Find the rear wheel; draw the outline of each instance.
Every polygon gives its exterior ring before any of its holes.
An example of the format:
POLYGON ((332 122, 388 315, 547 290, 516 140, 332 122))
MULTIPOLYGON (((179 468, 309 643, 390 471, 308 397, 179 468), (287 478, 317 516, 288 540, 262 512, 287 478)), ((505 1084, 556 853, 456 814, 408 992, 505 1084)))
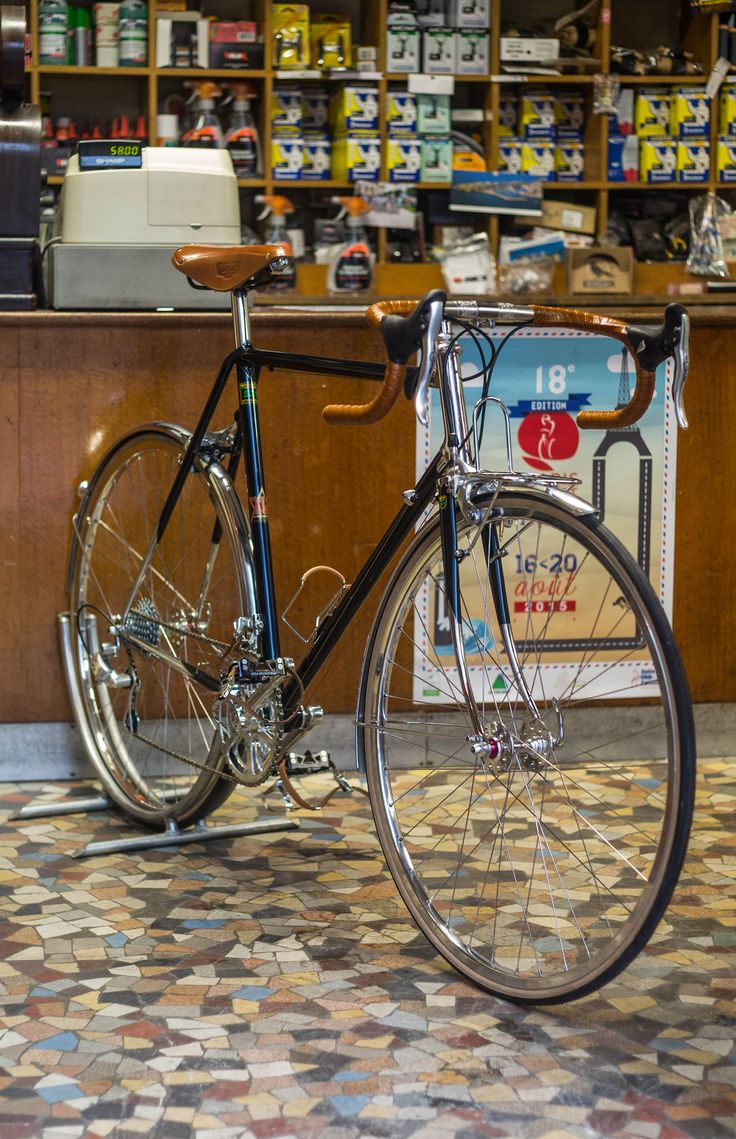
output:
POLYGON ((189 473, 164 535, 135 593, 134 587, 146 554, 154 538, 163 504, 177 472, 189 437, 182 429, 155 424, 132 433, 114 446, 96 470, 77 516, 70 565, 70 615, 74 661, 68 669, 76 714, 86 747, 110 796, 134 819, 154 827, 174 818, 180 826, 195 823, 226 799, 235 784, 221 774, 224 763, 213 706, 221 680, 233 660, 234 620, 247 614, 246 561, 247 526, 226 474, 199 464, 189 473), (166 651, 173 664, 164 663, 154 650, 166 651))
POLYGON ((593 515, 577 516, 522 492, 498 497, 491 519, 501 551, 519 672, 515 673, 491 596, 489 573, 493 547, 474 526, 462 526, 459 541, 463 655, 484 729, 479 749, 451 640, 438 524, 430 524, 418 536, 391 580, 374 625, 363 678, 362 747, 378 834, 395 881, 416 922, 436 948, 462 973, 498 996, 522 1002, 554 1002, 582 996, 614 977, 645 945, 667 906, 684 858, 694 795, 694 739, 690 701, 684 672, 663 609, 639 567, 593 515), (536 707, 536 717, 521 694, 525 683, 536 707))

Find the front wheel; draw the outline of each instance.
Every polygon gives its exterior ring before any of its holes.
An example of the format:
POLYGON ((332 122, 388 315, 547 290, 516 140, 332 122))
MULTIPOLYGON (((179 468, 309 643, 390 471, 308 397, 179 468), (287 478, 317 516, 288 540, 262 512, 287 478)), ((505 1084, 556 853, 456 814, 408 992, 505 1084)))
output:
POLYGON ((479 748, 456 663, 446 598, 439 525, 432 522, 418 534, 388 586, 374 624, 362 680, 361 740, 378 836, 401 895, 423 933, 457 970, 495 995, 519 1002, 549 1003, 581 997, 616 976, 645 945, 668 904, 684 858, 694 797, 694 731, 686 678, 665 614, 644 574, 621 545, 593 515, 575 516, 556 505, 519 492, 500 495, 484 525, 495 530, 494 542, 465 523, 459 532, 462 651, 486 738, 479 748), (513 645, 508 653, 489 584, 497 557, 503 566, 513 645))

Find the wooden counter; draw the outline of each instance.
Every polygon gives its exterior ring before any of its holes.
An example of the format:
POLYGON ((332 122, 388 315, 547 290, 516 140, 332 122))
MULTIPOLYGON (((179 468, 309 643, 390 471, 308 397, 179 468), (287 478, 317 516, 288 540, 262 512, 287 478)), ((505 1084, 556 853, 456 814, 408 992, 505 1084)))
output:
MULTIPOLYGON (((218 314, 80 314, 41 312, 0 315, 0 449, 4 470, 0 488, 0 722, 63 721, 71 718, 57 648, 56 615, 65 605, 65 567, 77 484, 91 473, 99 456, 122 431, 144 420, 169 419, 191 427, 220 360, 232 348, 231 318, 218 314)), ((326 427, 320 416, 324 403, 370 399, 376 386, 367 382, 274 374, 263 377, 261 396, 275 559, 279 605, 283 608, 305 569, 319 562, 334 565, 350 580, 400 504, 400 492, 413 484, 415 425, 411 408, 404 400, 382 424, 359 428, 326 427)), ((693 310, 692 370, 685 397, 692 428, 679 436, 674 621, 696 701, 736 700, 736 575, 734 553, 736 462, 733 438, 736 419, 736 330, 733 309, 713 304, 693 310)), ((282 312, 269 307, 254 313, 254 340, 263 347, 381 359, 381 343, 356 312, 282 312)), ((333 712, 353 710, 361 654, 370 615, 366 610, 360 627, 345 640, 346 652, 309 696, 333 712)), ((661 307, 628 314, 639 322, 660 317, 661 307)), ((234 406, 224 402, 219 425, 229 421, 234 406)), ((297 646, 284 639, 283 651, 297 654, 297 646)))

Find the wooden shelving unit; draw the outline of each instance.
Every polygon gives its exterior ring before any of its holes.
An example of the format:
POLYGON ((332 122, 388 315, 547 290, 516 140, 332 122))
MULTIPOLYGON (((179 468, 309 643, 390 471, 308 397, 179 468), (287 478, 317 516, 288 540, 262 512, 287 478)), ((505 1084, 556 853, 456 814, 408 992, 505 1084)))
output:
MULTIPOLYGON (((65 100, 72 89, 77 102, 87 98, 93 118, 102 80, 108 104, 124 81, 128 99, 134 89, 138 114, 145 114, 150 138, 156 137, 156 116, 165 97, 177 89, 177 85, 195 78, 251 80, 260 94, 254 109, 258 119, 266 169, 263 178, 241 181, 242 189, 286 193, 350 188, 347 181, 274 180, 270 172, 271 128, 269 111, 274 83, 286 81, 271 64, 271 0, 204 0, 201 6, 205 14, 256 20, 264 39, 264 67, 254 70, 178 68, 155 68, 157 0, 149 0, 149 66, 106 68, 38 65, 38 0, 30 0, 32 60, 29 70, 30 99, 38 103, 42 90, 51 92, 53 117, 65 113, 65 100)), ((483 111, 482 134, 490 168, 497 168, 500 100, 504 89, 520 92, 524 87, 579 88, 586 96, 585 155, 584 181, 546 183, 545 194, 566 199, 582 195, 581 201, 596 208, 598 234, 606 229, 610 195, 635 191, 679 191, 685 194, 724 188, 716 177, 717 99, 712 102, 710 123, 711 161, 709 181, 689 184, 677 183, 610 182, 607 177, 608 116, 592 114, 592 77, 591 73, 558 75, 508 74, 500 68, 500 38, 502 19, 518 15, 518 0, 491 0, 489 75, 455 75, 455 101, 483 111)), ((654 46, 666 38, 659 34, 659 25, 671 31, 676 21, 680 44, 693 52, 703 68, 703 76, 619 76, 623 87, 704 85, 718 54, 718 15, 694 14, 685 0, 649 0, 645 30, 654 46)), ((386 136, 386 105, 388 90, 406 88, 407 74, 385 72, 388 0, 335 0, 333 10, 343 3, 353 22, 354 40, 377 45, 379 79, 365 79, 378 88, 380 112, 379 127, 386 136)), ((638 45, 642 46, 641 0, 601 0, 598 18, 596 52, 602 73, 609 71, 612 43, 617 41, 621 30, 638 18, 638 45)), ((527 23, 552 0, 528 0, 522 19, 527 23)), ((378 260, 384 262, 387 256, 386 233, 378 232, 378 260)), ((340 76, 332 74, 294 82, 330 84, 340 76)), ((491 240, 497 242, 501 224, 496 217, 487 222, 491 240)), ((447 188, 443 183, 418 183, 419 191, 447 188)), ((382 148, 382 179, 388 180, 386 144, 382 148)), ((319 11, 321 5, 315 0, 310 7, 319 11)))

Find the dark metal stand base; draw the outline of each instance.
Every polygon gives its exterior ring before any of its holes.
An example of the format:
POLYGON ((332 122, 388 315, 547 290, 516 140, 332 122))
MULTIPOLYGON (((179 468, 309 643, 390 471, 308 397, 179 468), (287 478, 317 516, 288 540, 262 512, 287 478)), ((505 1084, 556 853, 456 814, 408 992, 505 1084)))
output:
MULTIPOLYGON (((269 832, 299 829, 299 820, 263 817, 252 822, 210 826, 203 819, 193 827, 181 830, 174 821, 170 820, 164 832, 144 833, 131 837, 92 842, 75 852, 73 857, 78 858, 156 848, 172 847, 269 832)), ((71 798, 62 801, 39 804, 28 804, 12 815, 11 819, 26 820, 114 809, 115 805, 105 794, 87 798, 71 798)))

